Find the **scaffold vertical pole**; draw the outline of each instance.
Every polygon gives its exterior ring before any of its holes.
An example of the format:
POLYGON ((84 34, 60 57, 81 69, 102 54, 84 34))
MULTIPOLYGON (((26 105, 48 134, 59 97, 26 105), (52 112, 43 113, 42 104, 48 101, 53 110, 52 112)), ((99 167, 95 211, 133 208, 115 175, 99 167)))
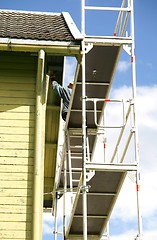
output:
POLYGON ((86 97, 85 80, 85 49, 84 42, 82 42, 83 53, 82 58, 82 190, 83 212, 83 239, 86 240, 87 240, 87 200, 86 183, 86 97))
POLYGON ((64 195, 63 200, 63 230, 64 240, 66 239, 66 199, 67 185, 67 157, 65 154, 64 165, 64 193, 63 197, 64 195))
POLYGON ((85 8, 84 10, 85 4, 85 0, 82 0, 81 3, 81 32, 84 36, 85 34, 85 8))
POLYGON ((58 203, 58 193, 56 192, 55 202, 54 207, 54 212, 55 210, 54 215, 54 240, 57 240, 57 209, 58 205, 57 207, 58 203))
MULTIPOLYGON (((86 91, 85 80, 86 82, 85 75, 85 43, 83 39, 82 44, 82 195, 83 213, 83 240, 87 240, 87 201, 86 182, 86 141, 86 91)), ((81 16, 82 14, 81 21, 81 32, 83 35, 84 37, 85 33, 85 0, 82 0, 81 3, 81 16)))
POLYGON ((135 148, 135 160, 137 163, 136 180, 136 188, 137 204, 137 208, 138 226, 138 236, 136 237, 142 237, 142 218, 140 206, 140 190, 139 192, 140 186, 140 179, 139 162, 139 158, 138 139, 137 123, 136 116, 136 69, 135 50, 135 46, 134 27, 134 0, 129 0, 129 2, 131 9, 131 31, 132 41, 131 54, 132 72, 132 94, 134 103, 133 106, 133 122, 135 130, 134 136, 135 148))
POLYGON ((67 134, 66 138, 67 136, 66 142, 67 140, 67 144, 68 158, 69 172, 69 177, 70 187, 71 201, 71 206, 73 203, 73 189, 72 176, 72 172, 71 157, 70 142, 70 136, 68 131, 67 130, 67 134))

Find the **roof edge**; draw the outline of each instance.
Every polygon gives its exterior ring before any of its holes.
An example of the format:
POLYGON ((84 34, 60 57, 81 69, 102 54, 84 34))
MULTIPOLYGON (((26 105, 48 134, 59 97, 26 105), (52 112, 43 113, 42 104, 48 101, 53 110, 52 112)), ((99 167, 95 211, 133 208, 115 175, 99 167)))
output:
POLYGON ((63 13, 51 12, 42 12, 38 11, 40 12, 36 11, 33 11, 19 10, 3 9, 0 9, 0 12, 8 12, 13 13, 11 12, 15 13, 19 13, 30 14, 45 15, 57 15, 59 16, 63 13))
POLYGON ((72 18, 68 12, 62 12, 62 14, 71 33, 76 40, 81 40, 83 39, 83 35, 82 35, 74 22, 72 18))

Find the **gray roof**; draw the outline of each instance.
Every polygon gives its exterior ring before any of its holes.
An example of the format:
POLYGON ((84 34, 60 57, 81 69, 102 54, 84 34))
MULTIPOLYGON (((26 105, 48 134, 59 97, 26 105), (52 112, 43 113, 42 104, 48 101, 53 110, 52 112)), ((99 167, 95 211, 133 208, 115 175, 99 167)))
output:
MULTIPOLYGON (((24 39, 37 40, 41 40, 62 41, 76 41, 68 25, 67 21, 62 13, 58 14, 59 13, 46 13, 18 11, 5 10, 1 10, 0 13, 0 38, 5 38, 24 39)), ((72 20, 71 17, 70 20, 72 20)))

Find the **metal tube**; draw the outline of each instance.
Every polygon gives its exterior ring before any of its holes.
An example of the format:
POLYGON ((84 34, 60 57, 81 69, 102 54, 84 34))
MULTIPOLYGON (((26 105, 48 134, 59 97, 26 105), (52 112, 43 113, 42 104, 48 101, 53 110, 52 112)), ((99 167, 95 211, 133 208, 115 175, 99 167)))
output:
MULTIPOLYGON (((105 83, 101 82, 103 83, 97 82, 86 82, 86 85, 95 85, 99 86, 97 85, 102 86, 109 86, 110 84, 109 83, 105 83)), ((77 82, 77 85, 82 85, 82 82, 77 82)))
POLYGON ((85 34, 85 0, 82 0, 81 3, 81 16, 82 14, 81 21, 81 32, 84 36, 85 34))
POLYGON ((136 171, 137 169, 137 164, 133 164, 129 163, 131 164, 123 163, 113 163, 115 164, 107 163, 87 163, 86 166, 88 170, 103 171, 116 171, 120 172, 125 171, 123 172, 130 171, 136 171))
POLYGON ((33 230, 32 239, 34 240, 39 239, 37 240, 42 240, 42 223, 43 203, 43 182, 44 184, 43 177, 44 179, 43 172, 44 161, 43 152, 43 147, 44 149, 43 140, 43 111, 42 100, 43 88, 44 68, 45 56, 45 52, 41 49, 38 54, 38 69, 37 73, 36 94, 36 120, 35 139, 34 160, 34 186, 33 207, 33 230))
POLYGON ((100 128, 105 128, 103 129, 108 128, 123 128, 124 124, 125 126, 124 115, 124 102, 123 100, 109 99, 110 100, 106 99, 91 98, 87 98, 86 101, 90 101, 94 103, 94 122, 96 126, 100 128), (97 105, 96 107, 97 102, 116 102, 120 103, 119 102, 123 104, 123 123, 122 125, 112 126, 107 126, 98 124, 97 117, 97 105))
MULTIPOLYGON (((117 33, 119 26, 120 20, 121 22, 122 14, 124 12, 120 11, 120 13, 119 13, 116 25, 114 33, 117 33)), ((126 0, 123 0, 121 7, 122 9, 125 5, 126 0)))
MULTIPOLYGON (((131 27, 132 45, 131 50, 132 74, 132 93, 134 101, 133 110, 133 117, 135 132, 134 136, 135 148, 135 160, 137 163, 138 167, 136 173, 136 183, 138 187, 139 185, 140 179, 139 166, 139 162, 138 143, 138 134, 137 129, 136 108, 136 70, 135 51, 135 46, 134 27, 134 9, 133 0, 130 0, 131 10, 131 27)), ((138 236, 142 236, 142 218, 140 206, 140 190, 136 191, 137 201, 137 206, 138 224, 138 236)))
POLYGON ((120 32, 122 29, 122 25, 124 12, 122 12, 122 13, 119 26, 119 34, 120 36, 120 32))
POLYGON ((126 15, 123 23, 123 27, 121 31, 120 36, 124 36, 124 32, 126 28, 128 20, 129 14, 130 13, 126 13, 126 15))
POLYGON ((133 134, 133 132, 131 131, 126 142, 122 155, 120 161, 121 164, 123 161, 128 148, 133 134))
MULTIPOLYGON (((106 132, 104 128, 102 129, 103 131, 103 141, 104 155, 104 164, 106 161, 106 151, 107 143, 106 132)), ((103 113, 103 126, 105 126, 105 116, 103 113)))
POLYGON ((118 138, 114 152, 110 162, 112 163, 113 162, 118 149, 118 147, 122 138, 124 131, 128 120, 129 114, 130 116, 131 106, 129 106, 126 116, 125 123, 123 126, 119 135, 119 138, 118 138))
POLYGON ((69 174, 70 186, 71 200, 71 206, 73 203, 73 191, 72 176, 72 170, 71 161, 72 157, 71 159, 70 143, 70 139, 69 132, 67 134, 67 142, 68 154, 68 158, 69 170, 69 174))
POLYGON ((67 156, 65 156, 64 163, 64 191, 63 206, 63 232, 64 240, 66 239, 66 199, 67 185, 67 156))
POLYGON ((94 121, 96 126, 98 126, 97 119, 97 113, 96 104, 96 100, 94 100, 94 121))
POLYGON ((90 157, 89 144, 89 139, 87 135, 86 141, 87 153, 87 161, 90 162, 90 157))
MULTIPOLYGON (((82 183, 82 175, 81 175, 79 183, 77 189, 75 196, 75 199, 71 214, 71 216, 74 216, 74 212, 76 208, 76 204, 77 205, 80 194, 80 190, 82 183)), ((73 219, 73 217, 71 217, 69 223, 67 230, 67 235, 69 240, 70 238, 70 237, 69 233, 70 229, 73 219)), ((73 239, 73 236, 72 237, 73 239)))
POLYGON ((85 10, 95 10, 110 11, 120 11, 127 12, 131 10, 131 9, 127 7, 128 8, 114 7, 101 7, 91 6, 87 6, 86 5, 85 10))
POLYGON ((114 102, 121 103, 128 102, 128 100, 124 101, 126 100, 120 99, 109 99, 95 98, 86 98, 86 101, 99 102, 114 102))
POLYGON ((57 210, 58 204, 58 194, 57 192, 54 200, 55 201, 54 208, 55 208, 54 211, 54 240, 57 240, 57 212, 58 208, 57 210))
MULTIPOLYGON (((83 188, 87 187, 86 186, 86 88, 85 83, 86 79, 85 78, 85 45, 83 40, 82 42, 82 48, 83 52, 82 59, 82 180, 83 188)), ((85 189, 83 191, 83 195, 82 199, 83 203, 83 239, 86 240, 87 240, 87 193, 85 189)))
POLYGON ((110 236, 109 238, 109 220, 107 223, 106 230, 106 234, 107 240, 109 240, 110 236))
POLYGON ((129 37, 115 37, 109 36, 111 37, 107 36, 100 36, 98 37, 90 35, 91 36, 85 37, 84 41, 88 43, 92 43, 96 46, 122 46, 124 44, 131 44, 132 42, 131 38, 129 37))

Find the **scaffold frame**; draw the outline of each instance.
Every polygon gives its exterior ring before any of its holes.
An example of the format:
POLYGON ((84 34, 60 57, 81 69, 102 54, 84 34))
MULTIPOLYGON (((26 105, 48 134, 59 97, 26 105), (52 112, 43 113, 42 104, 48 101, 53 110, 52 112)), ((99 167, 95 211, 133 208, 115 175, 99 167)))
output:
MULTIPOLYGON (((55 192, 59 191, 60 180, 63 184, 64 205, 63 222, 63 236, 64 240, 69 239, 98 240, 102 239, 104 228, 100 230, 100 235, 88 234, 88 222, 89 218, 106 218, 108 223, 110 216, 100 216, 92 215, 88 216, 88 196, 91 195, 104 196, 105 193, 97 192, 90 194, 88 182, 92 181, 93 176, 98 172, 107 172, 122 173, 122 179, 120 182, 120 187, 123 183, 127 172, 135 172, 136 178, 136 191, 137 211, 138 233, 134 240, 143 240, 142 219, 140 201, 140 170, 138 146, 138 134, 136 114, 136 69, 135 48, 134 25, 134 11, 133 0, 122 0, 121 7, 110 7, 86 6, 86 0, 81 0, 81 32, 84 37, 82 41, 81 50, 81 60, 79 59, 74 82, 74 88, 79 85, 81 88, 81 109, 73 109, 72 106, 73 96, 70 105, 70 111, 81 114, 81 127, 71 127, 69 123, 70 113, 68 113, 68 117, 64 127, 66 144, 64 144, 59 171, 60 171, 60 176, 55 187, 55 192), (132 99, 125 101, 130 104, 125 114, 123 108, 123 123, 119 126, 108 126, 102 125, 102 117, 101 110, 96 107, 97 102, 103 102, 104 104, 102 110, 103 111, 108 101, 117 102, 124 104, 124 100, 114 99, 91 98, 87 96, 87 86, 95 85, 111 87, 109 83, 99 82, 86 82, 86 55, 92 50, 93 46, 111 46, 118 46, 122 49, 126 45, 129 49, 128 53, 131 59, 132 99), (91 162, 92 154, 90 150, 88 136, 97 136, 97 131, 96 131, 88 126, 87 115, 88 113, 93 114, 96 129, 117 128, 121 128, 110 162, 96 163, 91 162), (92 11, 116 11, 119 13, 115 28, 113 32, 113 36, 90 36, 86 35, 85 24, 85 12, 89 10, 92 11), (131 113, 132 113, 132 126, 124 147, 119 161, 115 163, 115 157, 124 132, 126 127, 127 122, 131 113), (82 237, 79 233, 73 234, 70 231, 74 215, 75 214, 75 218, 81 218, 82 222, 82 237), (125 163, 124 159, 130 143, 132 138, 134 142, 135 161, 130 163, 125 163), (66 204, 66 194, 68 191, 71 195, 71 204, 72 208, 71 213, 72 218, 68 221, 68 225, 67 227, 66 204), (82 215, 75 213, 80 196, 81 196, 82 215), (72 158, 82 160, 81 167, 72 166, 72 158), (75 146, 71 145, 71 138, 79 138, 80 145, 75 146), (88 109, 87 107, 87 102, 94 102, 94 109, 88 109), (128 38, 127 29, 127 24, 130 19, 130 35, 128 38), (81 67, 81 81, 77 81, 78 76, 78 72, 81 67), (78 179, 74 179, 73 176, 79 175, 78 179), (96 114, 100 114, 98 119, 96 114), (62 173, 64 179, 61 178, 62 173)), ((57 225, 55 222, 55 240, 57 235, 57 225)), ((109 239, 109 232, 108 229, 105 239, 109 239)), ((106 193, 109 196, 115 193, 106 193)), ((107 146, 104 140, 104 148, 107 146)), ((115 197, 114 204, 117 198, 115 197)))

